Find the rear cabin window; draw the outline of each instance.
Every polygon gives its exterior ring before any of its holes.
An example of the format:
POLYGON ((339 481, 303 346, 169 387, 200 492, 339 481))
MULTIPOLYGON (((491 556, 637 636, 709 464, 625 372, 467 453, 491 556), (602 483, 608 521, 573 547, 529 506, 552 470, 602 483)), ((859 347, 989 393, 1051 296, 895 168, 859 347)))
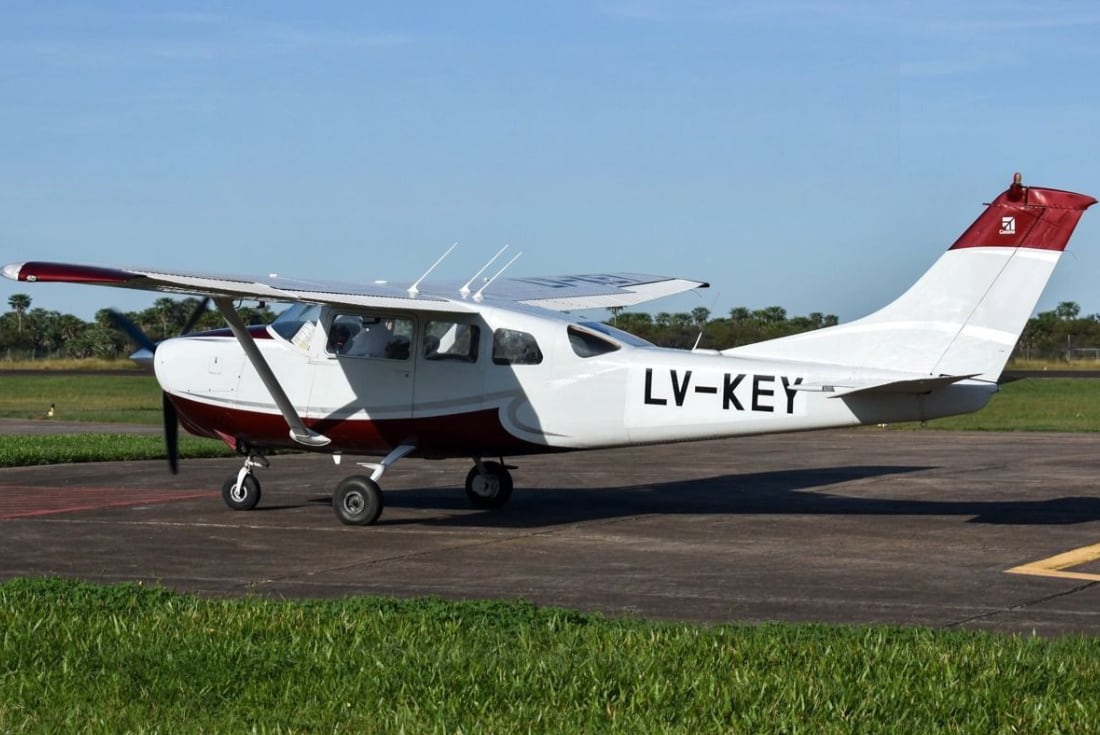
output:
POLYGON ((620 346, 608 339, 580 329, 571 325, 567 328, 570 344, 575 354, 582 358, 588 358, 619 350, 620 346))
POLYGON ((495 365, 530 365, 542 363, 543 355, 533 335, 522 331, 501 328, 494 331, 492 360, 495 365))
POLYGON ((379 316, 352 314, 337 314, 331 323, 328 332, 327 351, 331 354, 350 357, 403 360, 409 359, 410 347, 413 334, 413 324, 411 320, 389 316, 379 316))
POLYGON ((473 363, 477 361, 480 330, 478 326, 448 321, 429 321, 425 327, 425 332, 423 357, 427 360, 452 361, 473 363))

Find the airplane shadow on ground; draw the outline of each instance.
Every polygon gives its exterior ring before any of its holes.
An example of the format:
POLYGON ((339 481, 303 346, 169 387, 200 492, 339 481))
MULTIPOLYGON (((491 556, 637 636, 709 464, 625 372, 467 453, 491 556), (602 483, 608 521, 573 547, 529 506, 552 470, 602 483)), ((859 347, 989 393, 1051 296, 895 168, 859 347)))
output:
MULTIPOLYGON (((1067 497, 1038 500, 931 500, 875 498, 836 494, 817 490, 831 485, 934 469, 928 466, 842 466, 726 475, 692 480, 606 488, 518 487, 508 505, 496 511, 471 512, 462 488, 387 491, 386 508, 456 511, 463 512, 438 519, 403 519, 382 517, 378 525, 420 525, 499 528, 534 528, 645 515, 837 515, 860 516, 960 516, 972 523, 1027 525, 1074 524, 1100 520, 1100 497, 1067 497)), ((331 497, 319 497, 310 502, 331 503, 331 497)))

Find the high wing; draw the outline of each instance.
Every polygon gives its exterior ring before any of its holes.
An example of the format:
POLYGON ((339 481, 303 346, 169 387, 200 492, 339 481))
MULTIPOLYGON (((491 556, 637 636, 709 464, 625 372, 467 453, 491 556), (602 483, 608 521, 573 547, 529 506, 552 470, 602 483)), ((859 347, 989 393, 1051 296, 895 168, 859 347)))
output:
MULTIPOLYGON (((3 275, 15 281, 76 283, 163 292, 211 296, 218 298, 241 298, 378 308, 409 308, 433 312, 476 312, 482 296, 461 290, 457 284, 428 284, 418 289, 377 281, 366 285, 332 281, 319 281, 285 278, 275 274, 259 277, 113 267, 47 262, 28 262, 4 265, 3 275)), ((708 285, 702 281, 628 273, 614 273, 536 278, 499 279, 484 290, 484 299, 495 303, 514 302, 554 310, 629 306, 708 285)))

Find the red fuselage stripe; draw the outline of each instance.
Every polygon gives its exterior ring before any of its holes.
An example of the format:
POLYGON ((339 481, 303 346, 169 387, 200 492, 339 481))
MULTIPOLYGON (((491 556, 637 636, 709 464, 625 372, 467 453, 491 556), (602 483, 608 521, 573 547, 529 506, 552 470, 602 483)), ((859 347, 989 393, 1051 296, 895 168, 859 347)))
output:
MULTIPOLYGON (((498 409, 492 408, 449 415, 417 418, 376 420, 366 419, 306 419, 305 424, 333 441, 321 451, 372 454, 384 454, 403 443, 416 446, 416 455, 436 457, 507 456, 552 452, 554 448, 525 441, 510 434, 501 423, 498 409)), ((225 440, 227 434, 255 446, 306 449, 290 439, 288 426, 281 415, 201 403, 177 396, 171 396, 183 425, 192 434, 225 440)))

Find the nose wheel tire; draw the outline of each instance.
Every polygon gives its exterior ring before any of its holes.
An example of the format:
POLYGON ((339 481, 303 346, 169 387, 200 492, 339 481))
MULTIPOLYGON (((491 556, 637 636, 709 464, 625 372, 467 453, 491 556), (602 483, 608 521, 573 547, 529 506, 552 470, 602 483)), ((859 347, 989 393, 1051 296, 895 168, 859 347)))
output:
POLYGON ((238 485, 238 476, 235 472, 225 482, 222 487, 222 497, 227 506, 234 510, 251 510, 258 504, 261 496, 261 489, 260 484, 252 474, 245 475, 242 482, 238 485))
POLYGON ((467 496, 472 506, 481 509, 496 509, 505 505, 512 496, 513 488, 513 483, 511 475, 507 468, 498 462, 487 461, 481 463, 481 467, 476 466, 467 474, 465 486, 467 496))
POLYGON ((376 522, 382 512, 384 505, 383 494, 378 484, 368 477, 355 475, 347 478, 340 482, 334 495, 333 504, 337 518, 346 525, 370 525, 376 522))

